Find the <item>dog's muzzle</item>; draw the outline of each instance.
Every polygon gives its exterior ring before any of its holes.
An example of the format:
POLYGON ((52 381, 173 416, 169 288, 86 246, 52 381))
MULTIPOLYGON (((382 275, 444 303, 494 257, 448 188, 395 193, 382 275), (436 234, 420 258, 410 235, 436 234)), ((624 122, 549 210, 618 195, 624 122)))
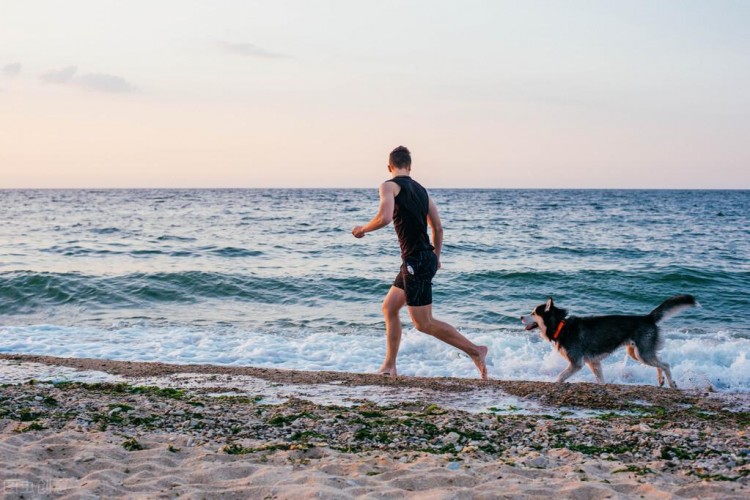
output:
POLYGON ((525 329, 527 330, 531 330, 538 327, 538 323, 534 320, 532 316, 521 316, 521 322, 525 325, 525 329))

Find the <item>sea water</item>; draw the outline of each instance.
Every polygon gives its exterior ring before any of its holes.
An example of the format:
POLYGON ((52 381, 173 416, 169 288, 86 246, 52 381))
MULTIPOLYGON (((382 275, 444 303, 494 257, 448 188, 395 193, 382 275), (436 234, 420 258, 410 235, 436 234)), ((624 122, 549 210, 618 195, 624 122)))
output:
MULTIPOLYGON (((380 306, 400 266, 398 243, 391 226, 356 240, 349 231, 373 217, 378 203, 377 189, 261 189, 253 190, 0 190, 0 352, 184 363, 206 363, 298 369, 375 372, 384 357, 384 329, 380 306)), ((429 191, 438 206, 446 234, 441 268, 434 280, 434 316, 451 323, 474 342, 489 346, 490 377, 506 379, 553 380, 566 363, 537 332, 525 332, 518 318, 550 296, 573 315, 646 314, 672 294, 693 293, 703 308, 688 310, 662 324, 665 343, 662 353, 680 387, 712 387, 725 391, 750 391, 750 325, 744 316, 750 307, 750 191, 570 190, 435 190, 429 191)), ((466 355, 414 330, 404 310, 404 335, 398 361, 403 375, 475 377, 477 372, 466 355)), ((655 369, 626 360, 622 349, 604 362, 604 376, 613 383, 656 383, 655 369)), ((571 381, 594 381, 586 368, 571 381)))

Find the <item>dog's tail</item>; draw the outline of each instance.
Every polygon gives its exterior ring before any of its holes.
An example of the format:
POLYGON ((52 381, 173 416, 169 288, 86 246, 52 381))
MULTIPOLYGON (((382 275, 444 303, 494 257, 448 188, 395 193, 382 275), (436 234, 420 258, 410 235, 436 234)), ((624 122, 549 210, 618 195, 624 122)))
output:
POLYGON ((693 307, 699 307, 700 305, 692 295, 683 294, 685 295, 676 295, 666 300, 649 314, 649 317, 653 319, 656 324, 671 317, 686 309, 693 307))

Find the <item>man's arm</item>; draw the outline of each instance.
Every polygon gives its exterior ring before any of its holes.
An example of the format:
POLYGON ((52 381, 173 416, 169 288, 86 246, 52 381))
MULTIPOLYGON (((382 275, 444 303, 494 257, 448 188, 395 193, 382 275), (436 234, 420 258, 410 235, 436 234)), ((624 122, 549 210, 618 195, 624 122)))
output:
POLYGON ((367 232, 371 232, 379 229, 387 225, 392 221, 395 204, 395 197, 399 188, 398 185, 392 182, 384 182, 380 187, 379 191, 380 195, 380 202, 377 214, 364 226, 357 226, 352 230, 352 234, 358 238, 362 238, 367 232))
POLYGON ((432 243, 434 247, 434 251, 438 259, 438 270, 440 267, 440 257, 443 241, 443 229, 436 205, 430 197, 428 208, 427 221, 432 229, 432 243))

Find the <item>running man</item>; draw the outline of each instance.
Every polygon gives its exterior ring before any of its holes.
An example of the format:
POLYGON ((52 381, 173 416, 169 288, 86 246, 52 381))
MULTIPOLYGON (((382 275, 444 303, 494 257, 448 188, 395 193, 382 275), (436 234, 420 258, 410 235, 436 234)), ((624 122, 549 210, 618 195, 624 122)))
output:
POLYGON ((403 146, 399 146, 390 153, 388 168, 392 178, 382 183, 379 189, 380 202, 377 214, 365 226, 356 226, 351 233, 357 238, 362 238, 367 233, 380 229, 393 221, 400 245, 403 262, 399 273, 384 300, 382 308, 386 327, 386 357, 378 373, 393 376, 397 375, 396 360, 400 344, 402 329, 399 313, 402 307, 406 304, 415 328, 465 352, 475 363, 483 380, 487 380, 486 358, 488 347, 473 344, 452 326, 432 317, 432 279, 440 267, 440 255, 442 247, 443 231, 436 205, 422 186, 411 178, 411 158, 409 150, 403 146), (428 223, 432 230, 432 245, 427 232, 428 223))

